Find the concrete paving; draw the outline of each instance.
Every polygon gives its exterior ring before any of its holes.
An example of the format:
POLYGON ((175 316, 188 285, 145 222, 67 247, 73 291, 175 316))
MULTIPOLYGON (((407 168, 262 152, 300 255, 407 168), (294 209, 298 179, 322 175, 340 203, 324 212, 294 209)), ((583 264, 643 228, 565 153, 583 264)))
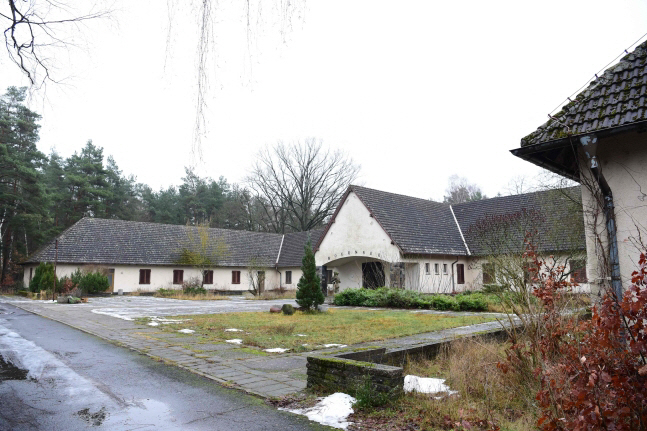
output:
MULTIPOLYGON (((138 324, 133 320, 142 317, 155 317, 232 312, 251 312, 268 311, 271 306, 295 302, 290 300, 264 301, 239 299, 208 301, 187 301, 148 297, 123 296, 104 298, 91 298, 87 304, 62 304, 11 297, 0 297, 0 303, 5 302, 25 310, 65 324, 104 339, 227 385, 264 397, 279 397, 303 390, 306 386, 306 365, 309 352, 260 355, 258 351, 234 344, 209 342, 194 334, 169 334, 154 327, 138 324)), ((361 346, 401 347, 491 330, 500 325, 497 321, 465 327, 456 328, 378 342, 365 343, 361 346)), ((475 313, 461 313, 421 311, 427 313, 466 315, 475 313)), ((319 349, 317 353, 334 352, 340 349, 319 349)), ((401 312, 422 312, 404 310, 401 312)))

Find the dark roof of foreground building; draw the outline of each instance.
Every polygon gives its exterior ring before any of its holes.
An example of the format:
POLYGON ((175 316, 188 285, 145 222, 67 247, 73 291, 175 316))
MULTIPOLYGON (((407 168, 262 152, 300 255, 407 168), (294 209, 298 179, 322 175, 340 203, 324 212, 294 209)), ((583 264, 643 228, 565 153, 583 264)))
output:
POLYGON ((405 254, 440 254, 463 255, 467 254, 466 250, 452 215, 449 205, 428 200, 352 185, 348 190, 342 201, 347 197, 350 192, 354 192, 389 236, 395 245, 405 254))
MULTIPOLYGON (((58 263, 83 263, 123 265, 178 265, 182 248, 194 249, 200 241, 201 228, 178 225, 91 218, 85 217, 58 236, 58 263)), ((274 267, 278 260, 291 263, 298 261, 295 266, 300 266, 303 253, 303 245, 301 245, 301 258, 293 249, 301 236, 306 237, 305 232, 285 235, 288 244, 286 257, 279 256, 283 235, 279 234, 209 228, 202 231, 208 235, 210 247, 205 254, 218 258, 218 266, 249 266, 252 261, 256 265, 274 267)), ((24 263, 53 262, 56 257, 55 243, 51 243, 28 258, 24 263)))
POLYGON ((471 253, 475 255, 501 254, 511 252, 516 253, 524 251, 524 242, 527 232, 535 232, 533 240, 539 251, 550 252, 573 250, 581 250, 585 248, 585 240, 580 187, 567 188, 500 197, 453 205, 453 210, 471 253))
MULTIPOLYGON (((585 248, 580 188, 578 187, 493 198, 453 205, 351 185, 337 208, 337 212, 350 192, 354 192, 404 255, 479 255, 503 252, 523 251, 526 230, 537 229, 536 241, 540 251, 559 251, 585 248)), ((317 244, 318 246, 336 216, 336 212, 317 244)))
POLYGON ((317 244, 324 231, 324 228, 319 229, 303 232, 298 232, 285 234, 279 258, 277 264, 278 267, 299 267, 301 266, 304 253, 304 248, 309 239, 313 247, 317 244))
POLYGON ((553 118, 541 126, 534 132, 521 139, 521 147, 559 140, 567 137, 586 134, 647 121, 647 41, 636 47, 634 51, 626 55, 615 65, 608 68, 572 101, 564 106, 553 118))

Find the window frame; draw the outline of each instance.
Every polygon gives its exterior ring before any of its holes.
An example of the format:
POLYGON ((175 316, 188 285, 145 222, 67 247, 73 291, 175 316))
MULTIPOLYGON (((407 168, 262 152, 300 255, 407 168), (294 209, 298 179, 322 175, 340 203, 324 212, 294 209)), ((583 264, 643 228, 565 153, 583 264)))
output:
POLYGON ((434 274, 436 275, 440 275, 440 264, 438 263, 434 263, 434 274))
POLYGON ((150 285, 151 271, 151 269, 139 269, 139 284, 142 285, 150 285))
POLYGON ((588 283, 588 279, 586 269, 586 259, 572 259, 570 262, 570 266, 571 280, 579 284, 588 283))
POLYGON ((173 272, 173 285, 182 285, 184 280, 183 281, 183 276, 184 270, 180 269, 174 269, 173 272))
POLYGON ((457 268, 457 272, 456 276, 458 285, 464 285, 465 283, 464 264, 460 263, 459 262, 456 266, 457 268))
POLYGON ((241 271, 239 270, 232 270, 232 284, 240 284, 240 277, 241 271))
POLYGON ((204 270, 203 273, 203 284, 212 285, 213 283, 213 275, 214 271, 212 270, 204 270))
POLYGON ((292 284, 292 271, 290 270, 286 270, 285 273, 285 284, 292 284))
POLYGON ((431 268, 431 264, 428 262, 426 262, 425 265, 425 271, 426 275, 430 275, 431 268))
POLYGON ((443 275, 447 275, 448 273, 448 267, 446 263, 443 263, 442 265, 443 275))

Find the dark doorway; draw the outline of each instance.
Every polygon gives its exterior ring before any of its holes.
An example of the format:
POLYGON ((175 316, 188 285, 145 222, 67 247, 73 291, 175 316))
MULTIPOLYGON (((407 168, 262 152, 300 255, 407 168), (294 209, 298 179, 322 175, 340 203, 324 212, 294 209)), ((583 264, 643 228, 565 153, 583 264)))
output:
POLYGON ((385 286, 385 278, 383 266, 381 262, 367 262, 362 264, 362 272, 363 278, 362 283, 362 287, 372 289, 385 286))
POLYGON ((265 271, 258 271, 258 293, 262 293, 264 292, 265 282, 265 271))

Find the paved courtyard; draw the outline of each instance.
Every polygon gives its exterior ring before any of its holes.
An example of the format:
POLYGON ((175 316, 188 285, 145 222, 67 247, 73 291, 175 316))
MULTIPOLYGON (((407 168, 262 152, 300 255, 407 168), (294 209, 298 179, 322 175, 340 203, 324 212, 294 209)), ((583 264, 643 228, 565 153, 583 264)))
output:
MULTIPOLYGON (((277 397, 300 391, 306 387, 306 359, 309 353, 290 353, 259 355, 258 351, 227 343, 210 343, 195 334, 185 334, 164 332, 158 328, 136 323, 134 319, 145 317, 156 317, 233 312, 267 312, 272 305, 295 304, 293 300, 277 300, 273 301, 236 299, 209 301, 190 301, 138 296, 120 296, 90 299, 88 303, 71 305, 0 296, 0 301, 68 325, 99 337, 119 344, 162 361, 168 362, 216 381, 265 397, 277 397)), ((497 321, 472 326, 445 330, 378 342, 364 343, 365 345, 389 347, 407 345, 415 345, 457 336, 494 329, 501 326, 497 321)), ((317 352, 333 352, 337 349, 324 349, 317 352)))

